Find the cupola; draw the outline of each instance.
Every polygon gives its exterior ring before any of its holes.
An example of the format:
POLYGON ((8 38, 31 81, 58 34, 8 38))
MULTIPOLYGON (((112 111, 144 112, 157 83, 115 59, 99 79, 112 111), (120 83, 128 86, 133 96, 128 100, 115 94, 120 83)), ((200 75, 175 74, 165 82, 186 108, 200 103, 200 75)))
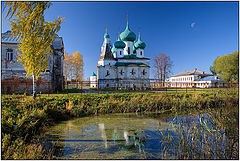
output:
POLYGON ((115 48, 125 48, 126 46, 126 44, 122 41, 120 37, 118 39, 114 44, 115 48))
POLYGON ((140 40, 140 31, 139 34, 138 40, 134 45, 134 46, 137 50, 138 48, 143 49, 147 46, 146 45, 143 41, 140 40))
POLYGON ((128 22, 125 30, 125 31, 120 34, 120 37, 122 41, 132 41, 132 42, 136 40, 136 36, 135 33, 130 30, 129 27, 128 22))

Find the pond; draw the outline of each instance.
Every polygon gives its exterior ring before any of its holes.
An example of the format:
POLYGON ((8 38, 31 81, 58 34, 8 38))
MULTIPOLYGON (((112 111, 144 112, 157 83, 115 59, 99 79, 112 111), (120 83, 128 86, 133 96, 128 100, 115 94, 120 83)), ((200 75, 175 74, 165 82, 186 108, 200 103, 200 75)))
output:
POLYGON ((166 115, 156 114, 107 114, 105 115, 78 118, 71 120, 62 122, 50 128, 44 135, 46 141, 44 147, 46 151, 53 153, 53 159, 189 159, 200 158, 204 159, 208 158, 212 159, 219 158, 218 155, 221 154, 221 159, 227 158, 224 152, 228 151, 227 144, 229 141, 225 134, 224 130, 217 128, 216 124, 208 120, 212 119, 210 115, 206 114, 187 116, 166 117, 166 115))

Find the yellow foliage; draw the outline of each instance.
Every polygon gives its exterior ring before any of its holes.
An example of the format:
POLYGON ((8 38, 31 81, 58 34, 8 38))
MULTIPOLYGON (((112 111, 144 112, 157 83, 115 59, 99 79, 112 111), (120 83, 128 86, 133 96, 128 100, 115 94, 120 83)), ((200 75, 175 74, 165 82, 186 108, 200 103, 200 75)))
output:
POLYGON ((69 103, 66 102, 66 108, 67 110, 71 110, 73 106, 74 105, 72 101, 69 101, 69 103))

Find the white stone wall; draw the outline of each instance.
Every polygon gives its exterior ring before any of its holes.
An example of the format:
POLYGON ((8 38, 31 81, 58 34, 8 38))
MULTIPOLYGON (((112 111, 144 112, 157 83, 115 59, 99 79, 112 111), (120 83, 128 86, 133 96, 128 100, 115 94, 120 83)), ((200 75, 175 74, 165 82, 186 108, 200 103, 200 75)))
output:
POLYGON ((116 49, 116 58, 122 58, 124 55, 124 50, 120 48, 118 49, 116 49), (121 51, 121 55, 120 53, 121 51))
POLYGON ((137 56, 137 57, 142 58, 144 57, 144 50, 139 48, 139 49, 136 50, 137 56))
POLYGON ((126 46, 124 49, 124 55, 130 55, 133 54, 133 48, 134 42, 129 41, 125 41, 123 42, 127 45, 126 46), (130 54, 128 52, 128 46, 130 49, 130 54))
POLYGON ((92 88, 96 88, 97 86, 97 76, 90 76, 90 87, 92 88))

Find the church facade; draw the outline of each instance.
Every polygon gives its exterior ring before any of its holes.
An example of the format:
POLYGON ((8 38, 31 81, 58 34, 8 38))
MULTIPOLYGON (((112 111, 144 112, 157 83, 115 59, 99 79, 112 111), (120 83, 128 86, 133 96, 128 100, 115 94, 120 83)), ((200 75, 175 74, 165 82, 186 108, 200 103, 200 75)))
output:
POLYGON ((146 45, 140 38, 140 32, 137 42, 135 42, 136 38, 135 33, 130 30, 128 22, 126 28, 119 36, 117 41, 112 45, 110 41, 110 37, 106 30, 104 37, 104 41, 101 47, 100 61, 98 61, 97 72, 97 80, 98 88, 103 89, 107 88, 111 88, 138 89, 146 89, 150 87, 150 83, 149 76, 150 68, 149 64, 151 59, 145 57, 144 48, 145 50, 146 45))

